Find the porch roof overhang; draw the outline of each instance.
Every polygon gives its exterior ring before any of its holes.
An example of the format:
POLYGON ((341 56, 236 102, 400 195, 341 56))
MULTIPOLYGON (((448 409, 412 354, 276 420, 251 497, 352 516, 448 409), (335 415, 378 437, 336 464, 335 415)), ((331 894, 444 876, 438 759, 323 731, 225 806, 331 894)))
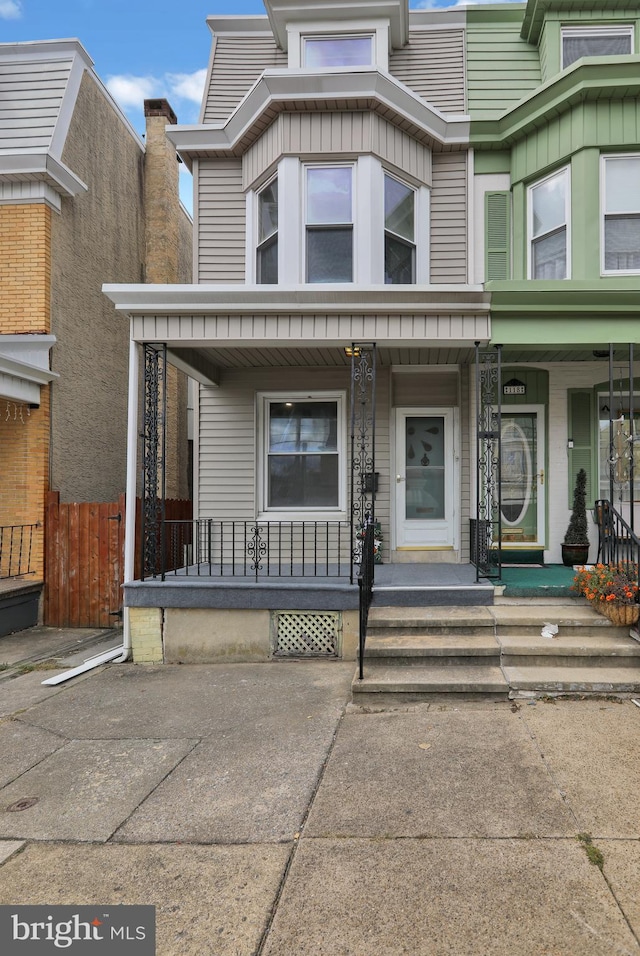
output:
POLYGON ((447 150, 460 149, 468 147, 470 123, 468 115, 443 114, 388 74, 369 68, 346 72, 330 71, 311 71, 307 69, 265 70, 224 125, 168 126, 167 135, 190 170, 193 159, 221 155, 242 155, 261 135, 279 113, 288 110, 300 111, 373 110, 427 146, 447 150))
POLYGON ((32 181, 45 183, 62 196, 74 197, 88 190, 88 186, 63 163, 44 151, 40 153, 31 152, 27 153, 9 153, 0 157, 0 181, 5 182, 25 182, 32 181))
POLYGON ((58 374, 49 369, 49 351, 56 340, 54 335, 1 335, 0 340, 0 398, 22 404, 40 406, 40 390, 42 386, 58 378, 58 374))
POLYGON ((513 281, 493 281, 486 284, 491 295, 492 329, 492 343, 510 346, 539 348, 539 343, 544 342, 549 347, 574 347, 588 346, 594 349, 608 348, 609 344, 640 344, 640 293, 637 276, 627 276, 594 281, 584 280, 537 282, 513 281))
POLYGON ((354 341, 375 341, 381 346, 397 347, 420 346, 470 346, 476 341, 487 342, 490 336, 490 296, 479 286, 417 286, 390 292, 389 285, 355 289, 326 285, 321 288, 291 287, 192 285, 186 286, 104 285, 103 290, 118 310, 131 317, 131 335, 135 342, 164 343, 173 348, 273 347, 288 348, 341 347, 354 341))

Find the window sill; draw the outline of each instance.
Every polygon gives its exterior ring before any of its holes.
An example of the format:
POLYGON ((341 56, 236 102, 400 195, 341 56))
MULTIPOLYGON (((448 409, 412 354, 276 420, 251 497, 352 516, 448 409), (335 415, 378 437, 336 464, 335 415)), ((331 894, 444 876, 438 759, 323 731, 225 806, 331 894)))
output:
POLYGON ((344 522, 349 519, 345 511, 304 511, 298 510, 296 511, 282 512, 268 511, 259 513, 256 519, 257 521, 277 523, 292 523, 306 522, 310 523, 315 522, 321 523, 328 522, 344 522))

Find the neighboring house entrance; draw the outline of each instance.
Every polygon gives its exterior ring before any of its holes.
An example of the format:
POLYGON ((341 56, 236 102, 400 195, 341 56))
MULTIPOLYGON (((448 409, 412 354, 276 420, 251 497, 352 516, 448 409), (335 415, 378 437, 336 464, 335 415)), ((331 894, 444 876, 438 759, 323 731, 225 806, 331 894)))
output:
POLYGON ((513 408, 502 406, 502 443, 501 486, 502 542, 506 545, 523 545, 545 548, 545 458, 544 405, 520 405, 513 408))
POLYGON ((454 453, 455 410, 451 408, 397 408, 396 413, 396 507, 397 547, 411 549, 450 548, 454 546, 455 532, 454 515, 458 490, 457 469, 454 453))

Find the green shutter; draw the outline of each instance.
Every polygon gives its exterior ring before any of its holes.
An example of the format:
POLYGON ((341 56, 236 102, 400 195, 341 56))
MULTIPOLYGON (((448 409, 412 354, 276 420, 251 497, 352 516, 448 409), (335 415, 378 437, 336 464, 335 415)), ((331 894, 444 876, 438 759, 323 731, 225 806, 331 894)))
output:
POLYGON ((573 442, 573 448, 569 449, 568 461, 569 467, 568 483, 569 499, 569 507, 572 506, 577 472, 582 468, 586 470, 587 477, 586 496, 587 508, 592 508, 594 501, 594 489, 597 485, 593 471, 593 445, 594 439, 593 416, 593 391, 585 389, 568 389, 568 439, 573 442))
POLYGON ((485 192, 485 280, 507 280, 510 276, 510 191, 485 192))

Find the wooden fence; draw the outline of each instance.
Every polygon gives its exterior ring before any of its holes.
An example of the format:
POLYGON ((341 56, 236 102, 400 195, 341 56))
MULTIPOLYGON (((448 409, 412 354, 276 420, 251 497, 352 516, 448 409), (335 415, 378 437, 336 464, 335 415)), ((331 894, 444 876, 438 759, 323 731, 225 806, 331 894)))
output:
MULTIPOLYGON (((45 523, 45 565, 44 624, 55 627, 116 627, 121 621, 122 593, 124 559, 125 496, 121 495, 115 503, 61 503, 59 492, 48 492, 46 498, 45 523)), ((191 501, 167 501, 167 516, 189 519, 192 513, 191 501)), ((136 526, 139 530, 140 502, 138 498, 136 526)))

